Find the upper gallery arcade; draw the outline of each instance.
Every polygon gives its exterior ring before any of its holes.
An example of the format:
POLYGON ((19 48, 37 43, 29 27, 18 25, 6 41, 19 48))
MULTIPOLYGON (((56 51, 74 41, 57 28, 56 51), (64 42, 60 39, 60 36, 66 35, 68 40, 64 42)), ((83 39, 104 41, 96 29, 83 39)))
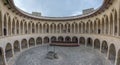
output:
POLYGON ((0 0, 0 65, 13 65, 15 61, 15 59, 14 59, 17 55, 17 53, 21 53, 26 49, 30 49, 31 47, 35 47, 39 45, 42 45, 52 43, 52 41, 73 41, 77 43, 86 47, 89 46, 94 49, 96 49, 103 54, 106 59, 112 63, 110 64, 116 65, 120 65, 120 0, 104 0, 103 4, 100 8, 89 14, 83 15, 81 17, 81 15, 65 17, 50 17, 40 16, 42 17, 32 16, 32 15, 25 12, 16 7, 12 0, 0 0))

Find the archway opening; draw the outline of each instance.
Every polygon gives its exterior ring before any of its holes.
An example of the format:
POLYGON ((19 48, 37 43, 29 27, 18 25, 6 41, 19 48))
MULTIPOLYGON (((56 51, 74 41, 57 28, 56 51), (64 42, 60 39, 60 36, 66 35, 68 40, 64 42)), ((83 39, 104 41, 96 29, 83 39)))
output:
POLYGON ((65 39, 65 42, 71 42, 71 39, 68 35, 65 39))
POLYGON ((58 38, 59 43, 60 42, 64 42, 64 38, 61 36, 59 37, 58 38))
POLYGON ((88 46, 92 47, 93 43, 93 40, 90 38, 88 38, 87 41, 87 46, 88 46))
POLYGON ((6 46, 5 51, 6 60, 8 61, 11 57, 12 59, 13 54, 12 50, 12 46, 9 42, 6 46))
POLYGON ((100 50, 100 41, 97 39, 95 39, 94 44, 94 48, 100 50))
POLYGON ((80 44, 85 45, 85 38, 84 37, 80 37, 80 41, 79 39, 80 44))
POLYGON ((29 47, 35 46, 35 42, 34 38, 31 38, 29 41, 29 47))
POLYGON ((14 52, 15 54, 20 51, 20 46, 19 41, 15 41, 14 44, 14 52))
POLYGON ((78 38, 77 37, 73 37, 72 40, 72 42, 77 43, 78 43, 78 38))
POLYGON ((49 38, 47 37, 44 38, 44 42, 45 44, 49 43, 49 38))
POLYGON ((108 46, 106 41, 103 41, 102 43, 101 52, 105 54, 106 56, 108 51, 108 46))
POLYGON ((21 43, 22 50, 23 49, 24 49, 28 47, 27 40, 25 39, 23 39, 21 43))
POLYGON ((39 36, 36 40, 36 44, 38 45, 42 44, 42 38, 40 37, 39 36))
POLYGON ((112 63, 114 64, 115 62, 116 54, 116 50, 114 44, 111 44, 110 46, 109 53, 109 57, 108 58, 111 62, 112 63))
POLYGON ((53 37, 51 37, 51 41, 52 43, 58 40, 56 38, 55 36, 53 37))
POLYGON ((85 45, 85 38, 84 37, 80 37, 80 44, 85 45))

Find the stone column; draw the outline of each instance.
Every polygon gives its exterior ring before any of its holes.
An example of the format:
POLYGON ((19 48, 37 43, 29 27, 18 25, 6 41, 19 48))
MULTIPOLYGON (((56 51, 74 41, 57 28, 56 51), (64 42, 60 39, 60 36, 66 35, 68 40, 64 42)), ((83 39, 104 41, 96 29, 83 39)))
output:
POLYGON ((113 30, 111 31, 113 31, 112 35, 115 36, 116 35, 115 30, 115 20, 113 15, 113 22, 112 20, 113 24, 113 30))
POLYGON ((40 24, 38 24, 38 35, 40 32, 40 24))
POLYGON ((37 42, 35 38, 35 46, 37 46, 37 42))
POLYGON ((11 20, 11 33, 10 33, 12 37, 12 25, 13 27, 12 22, 11 20))
POLYGON ((20 53, 22 51, 21 40, 19 44, 20 44, 20 53))
POLYGON ((8 37, 9 35, 8 30, 9 32, 8 27, 8 18, 6 21, 6 33, 8 37))
POLYGON ((110 20, 108 17, 109 20, 108 23, 109 21, 108 25, 109 23, 108 28, 109 26, 108 32, 109 36, 111 32, 110 27, 110 23, 111 25, 110 20))
POLYGON ((78 45, 80 45, 80 40, 78 36, 78 45))
POLYGON ((14 28, 15 26, 14 31, 15 35, 17 35, 17 31, 16 26, 17 28, 16 23, 16 19, 15 21, 15 25, 14 28))
POLYGON ((109 53, 110 45, 108 45, 108 50, 107 55, 107 59, 109 59, 109 53))
POLYGON ((118 56, 118 52, 116 52, 115 64, 113 65, 117 65, 118 56))
POLYGON ((19 34, 21 34, 21 26, 19 21, 19 34))
POLYGON ((4 60, 5 65, 9 65, 7 64, 6 55, 5 50, 3 50, 3 54, 4 60))
POLYGON ((28 50, 30 48, 29 41, 28 39, 27 42, 28 50))
POLYGON ((87 47, 87 41, 85 37, 85 47, 87 47))
MULTIPOLYGON (((120 33, 120 29, 119 31, 120 27, 120 17, 118 13, 117 24, 117 35, 118 37, 120 33)), ((119 11, 119 13, 120 13, 120 12, 119 11)))
POLYGON ((100 41, 100 53, 102 50, 102 43, 100 41))
POLYGON ((12 51, 13 59, 15 57, 14 46, 12 46, 12 51))
POLYGON ((36 34, 38 30, 37 31, 36 24, 34 24, 34 34, 36 34))
POLYGON ((23 23, 23 33, 21 34, 25 34, 25 25, 24 27, 25 23, 25 20, 23 23))

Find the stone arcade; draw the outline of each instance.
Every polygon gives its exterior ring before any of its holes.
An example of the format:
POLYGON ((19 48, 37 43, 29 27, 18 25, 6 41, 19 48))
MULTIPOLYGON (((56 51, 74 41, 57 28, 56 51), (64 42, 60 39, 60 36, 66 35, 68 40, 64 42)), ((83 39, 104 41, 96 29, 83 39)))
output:
MULTIPOLYGON (((81 16, 60 17, 35 17, 18 9, 13 2, 13 0, 0 0, 0 65, 15 65, 13 64, 18 63, 17 65, 22 64, 18 62, 24 59, 27 62, 28 60, 28 65, 35 65, 34 63, 38 64, 41 63, 41 65, 47 65, 42 62, 45 62, 50 61, 47 63, 51 63, 48 65, 62 65, 64 64, 69 65, 72 63, 78 65, 84 65, 79 62, 88 64, 90 63, 94 63, 91 65, 95 65, 94 62, 96 62, 100 65, 120 65, 120 0, 104 0, 103 5, 92 13, 81 16), (69 41, 75 41, 80 47, 58 47, 57 53, 60 54, 59 59, 53 60, 54 61, 45 60, 45 59, 41 57, 46 54, 45 47, 45 45, 47 45, 53 41, 62 41, 60 42, 69 41), (96 59, 98 60, 99 59, 100 61, 95 61, 96 59), (104 63, 103 64, 99 64, 100 62, 104 63), (86 55, 91 55, 91 57, 90 57, 86 55), (40 61, 36 59, 41 59, 41 61, 40 61), (86 59, 88 59, 88 62, 86 62, 86 59), (109 64, 104 64, 106 63, 108 63, 109 64)), ((26 65, 26 63, 24 64, 21 65, 25 65, 26 65)))

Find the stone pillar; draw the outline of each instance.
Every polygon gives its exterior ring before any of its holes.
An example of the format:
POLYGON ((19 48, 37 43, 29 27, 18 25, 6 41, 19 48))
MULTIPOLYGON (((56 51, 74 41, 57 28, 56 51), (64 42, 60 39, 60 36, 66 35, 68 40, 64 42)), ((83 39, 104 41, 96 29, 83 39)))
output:
POLYGON ((4 60, 5 65, 9 65, 7 64, 6 55, 5 50, 3 50, 3 54, 4 60))
POLYGON ((97 19, 96 30, 96 34, 98 34, 98 27, 99 29, 98 25, 98 21, 97 19))
POLYGON ((36 24, 34 24, 34 34, 36 34, 38 30, 37 31, 36 24))
POLYGON ((117 65, 118 53, 116 52, 115 64, 113 65, 117 65))
POLYGON ((51 26, 49 28, 49 33, 52 33, 51 26))
POLYGON ((14 46, 12 46, 12 51, 13 59, 15 57, 14 46))
POLYGON ((8 30, 9 32, 8 27, 8 18, 6 21, 6 33, 8 37, 9 35, 8 30))
POLYGON ((30 28, 30 34, 32 34, 32 23, 29 25, 31 25, 30 28))
POLYGON ((80 45, 80 40, 78 36, 78 45, 80 45))
POLYGON ((107 55, 107 59, 109 59, 109 52, 110 46, 108 44, 108 50, 107 55))
POLYGON ((21 40, 19 44, 20 44, 20 53, 22 51, 21 40))
POLYGON ((19 34, 21 34, 21 26, 19 21, 19 34))
POLYGON ((35 46, 37 46, 37 42, 35 38, 35 46))
POLYGON ((85 37, 85 47, 87 47, 87 41, 85 37))
POLYGON ((30 40, 27 40, 28 50, 30 48, 29 41, 30 40))
POLYGON ((29 41, 27 39, 27 47, 29 50, 29 41))
POLYGON ((83 33, 86 34, 86 24, 85 22, 85 27, 84 25, 85 29, 83 29, 83 33))
POLYGON ((106 31, 107 27, 106 29, 107 25, 106 27, 107 23, 106 24, 107 20, 106 22, 104 18, 104 33, 106 36, 106 31))
MULTIPOLYGON (((95 48, 95 45, 93 40, 93 49, 95 48)), ((96 39, 92 39, 94 40, 96 39)))
POLYGON ((14 31, 15 35, 17 35, 17 31, 16 26, 17 28, 16 23, 16 19, 15 21, 15 25, 14 28, 15 26, 14 31))
POLYGON ((40 24, 38 24, 38 35, 40 32, 40 24))
POLYGON ((23 23, 23 33, 21 34, 25 34, 25 25, 24 27, 25 23, 25 20, 23 23))
POLYGON ((115 20, 113 15, 113 22, 112 20, 113 24, 113 30, 111 31, 113 31, 112 35, 115 36, 116 35, 115 30, 115 20))
POLYGON ((108 31, 109 36, 111 31, 110 28, 110 18, 109 20, 108 23, 109 21, 108 26, 109 28, 108 31))
POLYGON ((11 31, 10 29, 11 33, 10 31, 10 36, 12 36, 12 20, 11 22, 11 31))
POLYGON ((83 33, 83 22, 81 25, 81 33, 83 33))
POLYGON ((102 50, 102 43, 100 41, 100 53, 102 50))

